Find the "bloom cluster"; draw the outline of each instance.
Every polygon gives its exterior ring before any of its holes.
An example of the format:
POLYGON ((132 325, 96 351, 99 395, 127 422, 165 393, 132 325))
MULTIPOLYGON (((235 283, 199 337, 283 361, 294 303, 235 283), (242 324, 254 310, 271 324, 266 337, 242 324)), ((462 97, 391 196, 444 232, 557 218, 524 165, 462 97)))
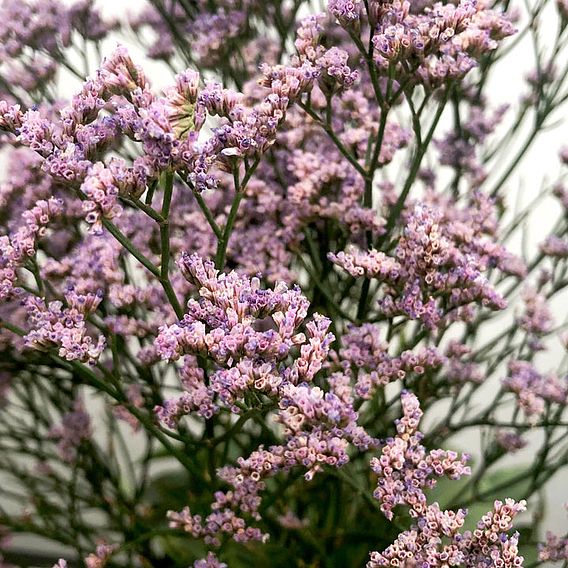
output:
POLYGON ((312 321, 304 322, 310 304, 299 291, 277 284, 274 290, 262 290, 258 279, 244 278, 236 273, 220 274, 213 264, 194 255, 183 255, 178 266, 187 279, 198 288, 199 301, 189 300, 187 313, 179 324, 161 328, 156 341, 161 356, 175 359, 188 354, 207 356, 221 368, 211 374, 208 387, 203 380, 203 373, 184 364, 186 389, 179 399, 157 409, 158 416, 171 427, 182 413, 193 410, 210 417, 214 411, 213 392, 236 412, 247 399, 247 393, 255 392, 276 399, 278 407, 275 420, 283 425, 285 444, 265 449, 261 446, 245 459, 239 458, 237 466, 226 466, 219 471, 219 477, 233 488, 229 492, 216 492, 211 512, 204 520, 187 508, 180 513, 170 513, 170 522, 197 537, 204 537, 208 544, 219 546, 221 535, 231 535, 236 541, 261 540, 267 537, 260 530, 246 525, 243 513, 259 520, 260 493, 265 487, 265 479, 297 466, 305 468, 305 478, 310 479, 325 466, 341 467, 349 461, 347 450, 349 443, 364 451, 378 443, 357 424, 358 416, 353 407, 354 400, 348 376, 337 374, 328 378, 329 392, 311 384, 325 361, 333 336, 327 332, 330 321, 315 314, 312 321), (306 333, 299 331, 303 323, 306 333))
POLYGON ((206 418, 210 418, 218 412, 219 408, 214 401, 214 393, 210 387, 205 383, 203 370, 197 366, 197 362, 195 357, 187 356, 184 359, 182 368, 180 370, 180 379, 183 389, 182 394, 174 398, 165 400, 162 405, 158 405, 154 409, 159 420, 164 424, 170 428, 175 428, 180 418, 194 412, 206 418))
POLYGON ((198 287, 200 299, 188 301, 188 312, 179 323, 161 328, 156 341, 158 353, 165 359, 175 360, 185 354, 208 356, 220 367, 210 378, 210 388, 227 404, 232 405, 243 398, 247 391, 252 390, 269 395, 277 394, 284 382, 298 383, 311 380, 320 369, 333 336, 327 333, 330 321, 317 315, 306 325, 306 334, 299 330, 307 315, 309 302, 297 289, 290 289, 283 283, 277 284, 274 290, 261 290, 259 279, 244 277, 235 272, 221 275, 212 262, 203 260, 197 255, 183 254, 177 265, 188 281, 198 287), (280 372, 278 367, 288 358, 294 348, 298 349, 300 354, 293 365, 280 372))
POLYGON ((411 393, 403 391, 401 398, 403 417, 396 422, 397 434, 395 438, 387 440, 380 457, 372 459, 371 466, 380 479, 374 496, 381 502, 381 509, 388 519, 392 519, 394 506, 404 504, 410 508, 410 514, 417 522, 410 530, 400 534, 394 543, 381 553, 372 552, 367 567, 392 566, 402 565, 408 558, 425 565, 506 566, 521 566, 523 559, 518 553, 518 536, 507 537, 507 531, 511 529, 513 520, 517 514, 525 510, 525 501, 517 503, 510 499, 495 502, 493 511, 484 515, 473 532, 459 533, 468 512, 460 508, 457 512, 441 510, 437 503, 429 504, 422 489, 435 486, 435 477, 445 476, 456 479, 471 472, 466 464, 467 456, 458 459, 457 453, 432 450, 428 453, 420 443, 421 435, 417 428, 422 414, 417 398, 411 393))
POLYGON ((230 171, 235 157, 242 158, 259 156, 273 144, 276 131, 285 116, 287 107, 305 91, 309 89, 318 72, 308 61, 297 67, 266 67, 262 84, 271 91, 257 104, 250 107, 238 102, 238 93, 210 85, 198 96, 199 74, 190 70, 177 76, 175 86, 167 89, 164 97, 155 97, 142 69, 133 62, 125 48, 120 46, 104 62, 93 78, 87 81, 68 106, 60 110, 58 118, 52 119, 34 108, 22 113, 17 106, 2 107, 2 125, 17 134, 18 142, 34 150, 44 159, 43 169, 58 179, 81 184, 81 193, 86 199, 83 204, 87 221, 100 231, 100 218, 112 219, 119 213, 118 194, 138 197, 144 191, 147 183, 164 171, 172 168, 189 170, 189 177, 199 191, 218 184, 210 170, 214 164, 230 171), (119 134, 142 144, 142 152, 129 167, 124 160, 112 158, 106 163, 96 161, 119 134), (197 132, 204 122, 207 113, 224 117, 205 144, 197 144, 197 132), (110 104, 114 111, 111 116, 104 115, 101 111, 110 104))
POLYGON ((516 394, 519 406, 529 417, 536 418, 544 413, 546 404, 551 403, 565 404, 568 394, 568 381, 553 375, 544 375, 538 372, 534 366, 528 361, 512 360, 509 364, 508 375, 503 381, 504 387, 516 394))
POLYGON ((389 346, 387 342, 381 339, 379 325, 365 324, 359 327, 351 326, 343 337, 343 345, 339 352, 339 362, 343 367, 347 363, 357 375, 355 390, 358 396, 364 399, 371 399, 378 387, 383 387, 392 382, 409 379, 413 373, 420 378, 425 372, 438 369, 447 362, 447 358, 434 348, 430 347, 414 350, 406 350, 395 356, 390 355, 388 351, 389 346))
POLYGON ((487 139, 497 128, 509 107, 508 105, 501 105, 490 114, 479 106, 471 106, 470 115, 467 120, 460 124, 459 130, 450 131, 443 139, 435 141, 436 145, 440 152, 440 163, 451 166, 457 171, 470 176, 477 183, 483 182, 487 174, 476 151, 477 147, 487 139))
MULTIPOLYGON (((468 252, 457 246, 458 236, 446 229, 441 217, 433 208, 417 205, 409 216, 404 232, 399 241, 394 258, 380 251, 358 252, 343 252, 328 255, 333 262, 353 275, 363 275, 386 283, 384 296, 379 302, 379 309, 387 318, 400 315, 419 320, 426 326, 433 329, 440 325, 442 318, 460 317, 460 308, 474 302, 495 309, 504 309, 506 305, 504 298, 492 287, 482 272, 487 268, 485 258, 472 246, 468 252)), ((468 317, 466 312, 462 317, 468 317)))
POLYGON ((61 301, 54 301, 47 304, 39 298, 33 296, 26 298, 26 307, 28 314, 30 329, 24 338, 27 347, 38 350, 48 350, 53 347, 57 348, 59 356, 69 361, 77 361, 95 363, 104 349, 106 342, 105 338, 101 334, 96 341, 88 333, 86 317, 95 310, 101 301, 100 295, 94 294, 80 295, 71 290, 65 295, 66 308, 61 301))
POLYGON ((554 321, 549 307, 544 294, 537 292, 534 288, 526 287, 523 291, 524 312, 519 319, 519 326, 526 331, 529 336, 530 346, 536 351, 544 348, 538 339, 550 332, 554 321))
POLYGON ((396 422, 397 434, 394 438, 388 439, 381 451, 381 457, 371 459, 371 468, 378 476, 378 486, 373 495, 381 502, 381 509, 388 519, 393 519, 393 508, 402 504, 409 506, 411 516, 416 518, 424 515, 427 508, 427 500, 424 492, 424 488, 432 488, 436 482, 435 477, 447 477, 458 480, 462 475, 470 475, 470 469, 466 464, 469 456, 465 455, 459 458, 457 453, 440 450, 427 451, 421 444, 422 435, 417 429, 422 414, 417 397, 409 392, 402 392, 401 399, 403 417, 396 422))
POLYGON ((568 558, 568 537, 563 538, 558 536, 551 532, 548 532, 546 536, 546 540, 543 544, 539 545, 539 560, 544 561, 559 562, 568 558))
POLYGON ((22 225, 11 234, 0 237, 0 300, 6 300, 18 292, 14 288, 18 270, 26 261, 35 255, 37 242, 46 234, 46 228, 50 221, 62 212, 62 202, 54 197, 47 200, 40 200, 33 207, 22 214, 22 225))
POLYGON ((470 568, 500 566, 511 568, 523 565, 523 557, 519 555, 518 544, 518 533, 508 537, 507 532, 512 528, 512 521, 517 514, 525 510, 525 501, 517 502, 509 499, 504 503, 496 500, 492 511, 484 515, 473 532, 468 531, 458 532, 464 523, 466 513, 463 509, 457 512, 441 510, 437 504, 429 505, 425 513, 412 529, 401 534, 393 544, 382 553, 373 552, 366 568, 377 568, 383 566, 402 566, 411 558, 419 565, 456 566, 461 565, 470 568), (449 540, 449 544, 444 544, 444 540, 449 540))
POLYGON ((275 419, 284 426, 285 443, 265 449, 262 445, 247 458, 238 458, 236 466, 226 466, 218 472, 219 478, 232 488, 226 492, 216 492, 211 513, 204 519, 199 515, 192 514, 188 506, 179 513, 169 511, 170 526, 180 528, 196 537, 203 537, 208 545, 219 546, 223 537, 230 536, 239 543, 254 540, 266 541, 269 535, 257 528, 247 525, 244 515, 260 521, 259 509, 262 501, 260 494, 266 487, 266 479, 299 466, 306 471, 304 478, 309 481, 326 466, 340 468, 350 460, 347 451, 349 443, 363 451, 376 446, 378 441, 369 436, 357 423, 358 414, 353 410, 350 382, 341 376, 332 376, 329 380, 330 391, 325 393, 319 388, 303 383, 297 386, 289 383, 283 388, 275 419))
MULTIPOLYGON (((462 0, 458 5, 437 3, 432 4, 425 10, 412 11, 410 2, 397 0, 383 3, 373 2, 369 12, 369 22, 375 31, 372 40, 374 48, 374 58, 379 68, 386 70, 391 66, 400 66, 402 75, 414 74, 429 87, 435 86, 448 79, 462 79, 476 64, 476 60, 481 54, 494 50, 497 46, 497 41, 514 33, 514 28, 506 17, 499 13, 486 8, 484 3, 462 0)), ((353 12, 349 20, 355 19, 353 12)))

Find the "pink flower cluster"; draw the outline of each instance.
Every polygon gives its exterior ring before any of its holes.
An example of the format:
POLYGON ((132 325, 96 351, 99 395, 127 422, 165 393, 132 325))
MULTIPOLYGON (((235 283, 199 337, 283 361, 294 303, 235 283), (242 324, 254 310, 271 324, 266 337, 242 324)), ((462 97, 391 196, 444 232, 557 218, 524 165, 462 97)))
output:
POLYGON ((414 374, 418 377, 422 376, 425 372, 438 369, 446 363, 446 359, 434 346, 411 350, 405 350, 395 357, 388 353, 388 342, 380 338, 380 326, 371 324, 364 324, 359 327, 351 326, 342 338, 342 347, 339 352, 339 363, 343 368, 347 364, 357 376, 355 390, 358 396, 364 399, 372 398, 377 388, 385 386, 392 382, 408 379, 414 374))
POLYGON ((225 492, 216 492, 211 513, 204 519, 199 515, 192 514, 188 506, 181 513, 169 512, 170 526, 181 528, 195 537, 202 537, 211 546, 219 546, 223 538, 230 536, 239 543, 254 540, 267 541, 268 535, 256 528, 248 525, 244 517, 260 520, 259 510, 262 500, 260 494, 266 487, 265 480, 282 471, 288 472, 298 466, 305 470, 304 479, 309 480, 326 466, 336 468, 343 466, 350 460, 347 451, 349 443, 363 451, 376 446, 379 442, 368 435, 363 428, 357 425, 357 414, 353 409, 353 401, 348 376, 334 375, 328 381, 330 390, 325 393, 319 388, 304 383, 299 385, 288 383, 282 390, 275 419, 284 426, 285 443, 265 449, 262 445, 247 458, 238 458, 236 466, 225 466, 219 470, 218 477, 232 488, 225 492))
POLYGON ((177 427, 179 419, 194 412, 205 418, 210 418, 219 411, 218 405, 214 401, 214 391, 205 383, 203 370, 197 364, 196 358, 188 355, 184 357, 183 365, 179 373, 183 392, 175 398, 167 399, 160 405, 156 406, 154 410, 159 420, 168 427, 173 429, 177 427))
POLYGON ((568 537, 560 537, 551 532, 547 532, 545 543, 539 545, 539 560, 542 562, 560 562, 568 559, 568 537))
POLYGON ((22 225, 10 235, 0 236, 0 302, 8 299, 18 292, 14 287, 18 271, 27 260, 35 256, 37 243, 47 232, 46 228, 49 223, 62 212, 63 204, 60 200, 53 198, 36 202, 35 206, 22 214, 22 225))
POLYGON ((54 301, 47 304, 39 298, 32 296, 26 298, 26 306, 30 328, 24 339, 26 346, 32 349, 48 350, 56 346, 59 356, 69 361, 76 361, 92 363, 96 362, 106 345, 106 340, 101 334, 96 341, 88 334, 86 318, 96 309, 101 300, 101 296, 97 294, 78 295, 71 289, 65 296, 67 307, 60 301, 54 301))
POLYGON ((487 269, 484 256, 473 245, 468 252, 458 245, 458 236, 444 224, 441 215, 431 208, 419 205, 409 214, 406 226, 398 244, 394 258, 378 251, 330 254, 329 258, 336 264, 353 275, 365 275, 385 283, 384 297, 379 300, 379 311, 388 317, 403 315, 409 318, 419 320, 427 327, 433 329, 439 326, 443 318, 459 317, 460 309, 474 302, 495 309, 504 309, 506 305, 504 298, 492 287, 482 272, 487 269))
POLYGON ((464 455, 460 458, 455 452, 439 450, 427 451, 421 443, 422 435, 417 428, 422 415, 417 397, 413 394, 405 391, 401 396, 403 417, 396 422, 397 434, 394 438, 387 439, 379 458, 371 459, 371 468, 378 476, 378 485, 373 495, 381 502, 381 510, 390 521, 394 517, 393 509, 398 505, 407 505, 410 509, 410 514, 415 518, 423 516, 427 510, 427 501, 424 489, 433 487, 436 482, 435 477, 447 477, 451 479, 458 479, 463 475, 470 475, 470 469, 466 464, 470 456, 464 455))
MULTIPOLYGON (((221 275, 212 262, 205 261, 196 255, 183 254, 177 264, 187 280, 198 288, 200 299, 188 301, 188 312, 179 323, 161 327, 156 342, 158 353, 165 359, 175 360, 184 354, 209 356, 219 367, 210 377, 209 393, 216 393, 223 402, 230 405, 242 400, 248 390, 275 396, 286 382, 297 384, 304 381, 310 381, 321 368, 333 336, 327 332, 330 320, 317 315, 305 325, 305 333, 299 329, 306 319, 309 303, 297 288, 290 289, 283 283, 277 284, 273 290, 261 290, 259 279, 244 277, 235 272, 221 275), (294 349, 299 353, 292 365, 284 365, 294 349)), ((200 399, 207 395, 201 390, 193 386, 191 392, 200 399)), ((190 405, 199 409, 202 403, 196 401, 190 405)))
POLYGON ((551 329, 553 322, 553 318, 545 296, 533 288, 527 286, 523 291, 524 312, 519 319, 519 325, 528 333, 532 335, 539 336, 547 334, 551 329))
POLYGON ((271 90, 258 104, 250 107, 243 104, 238 93, 209 85, 198 95, 199 74, 190 70, 177 76, 175 86, 167 89, 165 97, 154 97, 141 67, 135 65, 124 47, 119 47, 104 62, 94 78, 88 80, 69 105, 60 111, 59 118, 54 120, 33 109, 23 113, 15 106, 2 106, 0 124, 16 133, 20 143, 39 153, 44 159, 43 169, 59 180, 81 183, 81 194, 87 198, 83 205, 87 220, 100 230, 100 218, 112 219, 119 213, 118 194, 138 196, 145 190, 147 181, 158 177, 161 172, 173 168, 187 170, 191 180, 199 190, 215 186, 218 180, 209 173, 214 164, 230 171, 235 158, 258 157, 273 144, 276 130, 283 120, 288 106, 305 91, 309 90, 318 73, 308 62, 296 67, 265 67, 262 85, 271 90), (129 167, 123 160, 112 158, 106 164, 96 160, 119 134, 141 144, 142 152, 129 167), (197 143, 197 133, 208 114, 221 116, 222 120, 205 143, 197 143), (104 115, 101 110, 109 105, 114 111, 111 116, 104 115))
MULTIPOLYGON (((486 8, 485 3, 468 0, 463 0, 457 4, 429 3, 428 9, 413 11, 411 2, 396 0, 387 2, 372 2, 369 7, 369 22, 375 32, 372 39, 375 60, 378 66, 386 71, 391 66, 399 66, 401 74, 416 74, 425 85, 432 88, 449 79, 462 79, 476 64, 476 60, 481 54, 495 50, 498 40, 513 34, 515 29, 504 15, 486 8)), ((342 24, 345 18, 338 18, 342 24)))
POLYGON ((441 510, 437 503, 429 504, 423 490, 434 486, 436 477, 447 477, 455 479, 470 473, 465 454, 460 460, 455 452, 436 450, 427 451, 420 443, 422 437, 417 428, 422 415, 418 400, 412 393, 404 391, 401 396, 403 417, 396 422, 397 433, 395 437, 387 440, 380 457, 371 459, 371 467, 379 477, 375 496, 380 502, 383 513, 391 520, 394 515, 393 508, 398 505, 406 505, 415 523, 410 530, 402 532, 384 552, 372 552, 366 568, 377 568, 381 566, 404 566, 409 563, 415 566, 455 566, 462 565, 474 568, 495 566, 512 567, 522 565, 523 558, 518 555, 518 536, 507 537, 506 533, 511 529, 514 517, 525 509, 525 501, 516 503, 512 500, 496 501, 493 510, 482 517, 474 531, 460 533, 468 512, 462 509, 457 511, 441 510))
POLYGON ((539 373, 531 362, 519 360, 510 360, 508 367, 508 375, 503 381, 503 386, 517 396, 518 405, 528 417, 534 420, 543 414, 547 403, 565 404, 568 396, 568 379, 539 373))
POLYGON ((363 451, 378 444, 358 424, 349 376, 338 373, 329 376, 327 392, 311 383, 325 361, 333 336, 327 332, 329 321, 315 314, 312 321, 304 322, 310 303, 298 292, 277 283, 274 290, 262 290, 257 279, 244 278, 235 272, 220 274, 212 264, 196 256, 183 255, 178 264, 187 279, 198 288, 199 300, 188 301, 188 312, 180 323, 161 328, 156 343, 161 356, 173 359, 190 354, 210 357, 220 368, 211 375, 208 387, 203 380, 203 373, 192 367, 194 359, 184 365, 187 389, 180 398, 157 409, 158 415, 170 427, 184 413, 194 410, 206 416, 214 413, 213 392, 236 412, 247 401, 246 392, 256 392, 277 400, 276 422, 283 425, 284 444, 265 449, 261 446, 247 458, 238 458, 236 466, 226 466, 219 471, 219 478, 233 488, 227 492, 216 492, 211 512, 205 519, 186 508, 180 513, 169 513, 170 523, 218 547, 223 535, 242 541, 266 539, 261 530, 248 526, 243 515, 257 519, 266 478, 298 466, 306 470, 305 477, 309 480, 325 466, 340 467, 350 460, 347 451, 349 443, 363 451), (299 331, 304 324, 306 332, 299 331))
POLYGON ((521 512, 525 510, 525 501, 518 502, 508 499, 504 502, 495 501, 494 509, 482 517, 474 531, 459 532, 464 523, 466 511, 442 511, 437 504, 428 505, 424 513, 413 528, 400 534, 394 543, 381 553, 373 552, 366 568, 378 568, 384 566, 404 566, 408 565, 425 567, 432 566, 465 566, 469 568, 492 568, 496 566, 504 568, 515 568, 523 565, 523 557, 519 555, 518 544, 518 533, 508 537, 506 532, 511 529, 513 519, 521 512))

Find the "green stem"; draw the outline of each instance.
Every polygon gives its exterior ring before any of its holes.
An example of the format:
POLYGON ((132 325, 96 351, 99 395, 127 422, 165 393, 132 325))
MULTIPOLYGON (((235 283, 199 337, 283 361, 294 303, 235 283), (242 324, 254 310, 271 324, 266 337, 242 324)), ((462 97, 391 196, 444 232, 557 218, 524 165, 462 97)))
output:
POLYGON ((145 428, 149 432, 167 449, 170 454, 174 457, 192 474, 199 477, 200 473, 194 463, 178 448, 170 442, 165 434, 153 423, 152 418, 148 417, 136 407, 128 402, 128 399, 105 382, 98 377, 94 372, 84 365, 75 361, 68 362, 53 354, 52 358, 63 363, 65 367, 70 367, 85 379, 90 384, 100 391, 106 393, 122 405, 126 407, 129 412, 135 416, 145 428))
POLYGON ((169 258, 170 254, 169 245, 169 223, 168 221, 172 195, 173 191, 173 172, 166 172, 165 183, 161 214, 163 220, 160 227, 161 241, 161 279, 168 279, 169 258))
POLYGON ((4 328, 21 337, 25 336, 26 332, 22 329, 4 320, 0 320, 0 329, 4 328))
POLYGON ((226 255, 229 239, 234 226, 238 209, 243 197, 243 193, 238 189, 232 204, 222 237, 218 241, 218 245, 215 260, 215 265, 217 269, 222 270, 224 266, 226 258, 226 255))
POLYGON ((140 198, 133 197, 124 200, 132 205, 140 209, 156 222, 160 223, 164 220, 161 214, 157 212, 154 208, 148 205, 139 199, 140 198))
POLYGON ((160 276, 160 272, 158 268, 140 251, 136 247, 110 220, 102 218, 103 225, 120 243, 128 251, 146 268, 155 276, 159 278, 160 276))
POLYGON ((235 196, 221 238, 218 239, 218 243, 215 260, 215 265, 218 270, 222 270, 225 264, 227 249, 231 234, 233 230, 240 203, 241 203, 247 184, 259 163, 258 157, 251 167, 247 168, 242 181, 239 180, 238 166, 235 166, 233 174, 235 190, 235 196))
POLYGON ((148 187, 145 199, 145 205, 151 207, 152 202, 155 191, 156 188, 158 184, 158 180, 156 179, 152 181, 148 187))
POLYGON ((160 277, 160 281, 167 297, 178 318, 183 318, 183 310, 181 306, 169 279, 170 242, 169 223, 169 214, 173 190, 173 172, 166 172, 165 185, 161 214, 162 220, 160 224, 161 258, 160 277))
MULTIPOLYGON (((365 186, 363 202, 364 207, 368 208, 372 208, 373 204, 373 185, 374 173, 378 164, 386 127, 388 114, 388 108, 381 111, 379 128, 373 153, 365 181, 365 186)), ((357 310, 357 320, 362 321, 368 309, 370 285, 370 281, 367 277, 363 282, 357 310)), ((372 233, 367 230, 366 237, 368 247, 372 247, 372 233)))
POLYGON ((409 193, 420 168, 423 158, 428 148, 435 131, 452 90, 452 86, 448 86, 439 105, 430 128, 423 142, 417 147, 414 159, 407 179, 400 195, 388 218, 383 236, 379 240, 377 248, 381 247, 389 236, 396 223, 399 218, 409 193))
POLYGON ((535 127, 527 138, 515 157, 507 169, 489 193, 490 197, 495 197, 501 188, 507 181, 520 162, 522 158, 530 148, 540 130, 540 127, 535 127))
POLYGON ((340 152, 365 180, 367 177, 367 173, 365 169, 358 161, 345 147, 332 128, 323 120, 307 105, 298 100, 297 104, 316 122, 322 127, 340 152))
POLYGON ((202 194, 198 191, 196 189, 191 182, 190 182, 182 176, 178 176, 182 181, 192 192, 201 210, 218 240, 222 238, 222 232, 220 228, 215 220, 213 215, 207 204, 203 198, 202 194))

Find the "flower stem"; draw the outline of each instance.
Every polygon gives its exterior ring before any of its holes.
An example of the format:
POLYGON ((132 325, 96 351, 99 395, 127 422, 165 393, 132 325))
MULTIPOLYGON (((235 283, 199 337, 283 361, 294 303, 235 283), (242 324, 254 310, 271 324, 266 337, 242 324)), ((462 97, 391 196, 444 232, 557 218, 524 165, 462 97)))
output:
POLYGON ((160 224, 161 258, 160 277, 160 281, 167 297, 178 318, 183 318, 183 310, 181 306, 169 279, 170 242, 169 225, 169 214, 173 190, 173 172, 166 172, 165 185, 161 213, 162 220, 160 224))
POLYGON ((218 243, 215 260, 215 265, 218 270, 222 270, 225 264, 227 249, 231 234, 233 230, 240 203, 241 203, 247 184, 259 163, 259 158, 247 169, 241 182, 239 178, 238 166, 235 166, 233 174, 235 190, 235 195, 224 230, 220 239, 218 239, 218 243))

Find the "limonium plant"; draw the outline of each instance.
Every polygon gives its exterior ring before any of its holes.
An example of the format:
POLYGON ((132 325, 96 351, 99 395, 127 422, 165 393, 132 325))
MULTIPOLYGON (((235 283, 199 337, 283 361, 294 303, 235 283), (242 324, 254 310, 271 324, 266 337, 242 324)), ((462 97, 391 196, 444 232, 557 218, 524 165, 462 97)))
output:
POLYGON ((545 500, 544 489, 568 465, 568 381, 565 290, 568 285, 568 149, 555 149, 557 167, 527 201, 518 199, 520 169, 540 133, 560 121, 568 94, 568 5, 566 0, 332 0, 319 4, 302 0, 155 0, 133 3, 128 17, 111 20, 90 0, 1 0, 0 13, 0 393, 0 565, 40 566, 238 568, 242 567, 375 568, 515 567, 568 562, 567 525, 545 535, 540 524, 548 512, 562 517, 563 496, 545 500), (494 77, 507 69, 522 76, 524 88, 496 98, 494 77), (546 227, 546 236, 537 243, 525 237, 530 223, 546 227), (540 200, 552 201, 555 215, 539 216, 540 200), (530 57, 513 58, 516 50, 528 44, 530 57))

